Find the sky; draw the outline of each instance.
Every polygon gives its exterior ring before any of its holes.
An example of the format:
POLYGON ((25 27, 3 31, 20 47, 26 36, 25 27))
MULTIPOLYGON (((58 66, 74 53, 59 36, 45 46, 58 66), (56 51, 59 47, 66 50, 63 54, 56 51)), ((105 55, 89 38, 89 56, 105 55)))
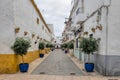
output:
POLYGON ((53 24, 54 26, 54 32, 55 36, 61 36, 62 31, 63 32, 65 24, 64 25, 65 19, 66 18, 68 18, 70 13, 71 7, 71 0, 35 0, 35 1, 43 16, 47 24, 53 24))

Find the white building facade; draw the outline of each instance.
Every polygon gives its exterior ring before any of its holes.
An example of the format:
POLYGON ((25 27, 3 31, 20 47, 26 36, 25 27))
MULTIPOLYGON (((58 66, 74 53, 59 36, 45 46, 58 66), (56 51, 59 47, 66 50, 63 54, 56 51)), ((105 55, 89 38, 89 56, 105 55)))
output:
POLYGON ((80 59, 85 62, 84 55, 79 49, 79 39, 83 37, 87 37, 92 34, 94 38, 99 39, 100 39, 99 47, 99 51, 93 56, 91 57, 95 58, 92 60, 94 61, 96 70, 100 73, 104 75, 120 75, 120 45, 119 40, 120 42, 120 36, 119 38, 120 32, 119 33, 120 27, 119 28, 120 23, 120 13, 119 15, 120 3, 119 5, 120 1, 118 0, 74 0, 73 3, 73 7, 71 11, 70 17, 71 19, 71 26, 70 24, 71 31, 75 31, 76 36, 74 38, 76 42, 75 45, 76 46, 74 52, 75 50, 74 55, 79 59, 80 59))
MULTIPOLYGON (((51 42, 52 36, 51 38, 52 32, 46 23, 43 17, 34 0, 1 0, 0 3, 0 74, 9 73, 14 73, 18 72, 19 68, 18 69, 18 64, 21 63, 21 56, 19 59, 19 56, 14 54, 14 51, 10 48, 12 47, 14 42, 17 37, 21 37, 29 39, 31 42, 31 46, 28 51, 26 55, 24 55, 24 61, 27 63, 29 63, 33 61, 38 58, 39 58, 39 54, 38 45, 40 41, 42 41, 47 42, 45 43, 51 42)), ((44 52, 45 54, 45 51, 44 52)))
POLYGON ((13 42, 14 42, 16 37, 25 37, 30 39, 32 43, 32 46, 30 50, 37 50, 38 48, 38 46, 37 45, 39 41, 39 40, 43 40, 51 42, 51 32, 45 21, 42 16, 42 15, 36 5, 34 1, 35 0, 6 0, 4 1, 0 1, 0 46, 1 44, 0 49, 0 54, 10 53, 14 53, 13 52, 11 49, 12 44, 13 46, 13 42), (14 31, 17 29, 19 29, 19 32, 17 33, 14 31), (37 43, 36 45, 35 42, 37 42, 37 43))
POLYGON ((55 37, 54 32, 54 25, 52 24, 47 24, 51 32, 50 33, 51 39, 51 43, 54 44, 55 37))

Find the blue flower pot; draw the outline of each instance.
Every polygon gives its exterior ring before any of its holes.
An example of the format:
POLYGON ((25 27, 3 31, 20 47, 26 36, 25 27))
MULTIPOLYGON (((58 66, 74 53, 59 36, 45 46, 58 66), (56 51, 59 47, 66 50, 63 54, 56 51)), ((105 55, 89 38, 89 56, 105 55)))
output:
POLYGON ((20 73, 21 72, 27 72, 29 67, 29 64, 27 63, 23 63, 19 64, 20 73))
POLYGON ((88 72, 93 72, 94 70, 94 64, 92 63, 85 63, 85 70, 88 72))
POLYGON ((40 53, 39 56, 41 58, 45 57, 43 56, 45 55, 40 53))
POLYGON ((65 53, 68 53, 67 49, 66 51, 65 49, 65 53))
POLYGON ((55 50, 53 49, 52 47, 51 51, 55 50))

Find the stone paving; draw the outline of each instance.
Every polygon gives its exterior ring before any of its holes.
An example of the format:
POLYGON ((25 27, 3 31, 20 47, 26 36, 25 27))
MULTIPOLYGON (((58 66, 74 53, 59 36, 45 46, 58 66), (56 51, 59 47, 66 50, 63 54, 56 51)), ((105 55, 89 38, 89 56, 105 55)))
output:
MULTIPOLYGON (((0 74, 0 80, 120 80, 120 77, 109 77, 103 76, 97 73, 96 71, 92 73, 86 73, 84 70, 83 63, 79 60, 74 57, 72 57, 68 54, 67 53, 68 57, 70 57, 73 62, 83 71, 81 72, 85 75, 75 76, 70 75, 72 76, 67 76, 53 75, 42 75, 44 74, 38 75, 31 75, 31 72, 40 64, 52 53, 48 53, 50 54, 46 54, 44 58, 40 58, 32 62, 30 65, 29 71, 26 73, 21 73, 19 72, 15 74, 0 74)), ((57 52, 60 50, 56 50, 57 52)))
POLYGON ((59 50, 56 50, 58 51, 55 51, 48 56, 47 59, 46 59, 31 73, 34 74, 40 74, 55 75, 62 75, 66 76, 75 75, 79 76, 82 75, 82 72, 74 63, 67 55, 67 53, 66 55, 63 51, 59 50))

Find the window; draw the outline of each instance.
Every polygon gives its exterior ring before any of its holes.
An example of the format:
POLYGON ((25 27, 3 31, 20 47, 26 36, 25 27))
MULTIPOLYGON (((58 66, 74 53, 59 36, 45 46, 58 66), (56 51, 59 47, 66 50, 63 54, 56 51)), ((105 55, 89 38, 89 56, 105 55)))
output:
POLYGON ((78 15, 80 10, 80 8, 78 8, 76 12, 76 15, 78 15))
POLYGON ((39 24, 39 18, 37 18, 37 24, 39 24))

